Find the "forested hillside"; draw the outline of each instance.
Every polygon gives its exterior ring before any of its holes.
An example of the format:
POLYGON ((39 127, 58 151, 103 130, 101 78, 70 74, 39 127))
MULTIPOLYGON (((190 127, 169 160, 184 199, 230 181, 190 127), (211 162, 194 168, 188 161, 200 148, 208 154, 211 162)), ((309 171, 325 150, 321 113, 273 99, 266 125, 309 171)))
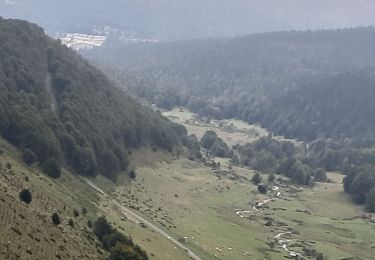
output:
MULTIPOLYGON (((46 36, 40 27, 20 20, 8 20, 0 18, 0 133, 2 137, 24 151, 24 159, 29 165, 38 160, 43 169, 57 169, 61 163, 80 175, 93 175, 100 173, 114 180, 119 172, 128 169, 128 154, 131 149, 141 146, 150 146, 171 151, 178 145, 180 137, 186 135, 186 130, 182 127, 172 123, 150 109, 143 107, 119 89, 98 70, 72 51, 46 36)), ((56 170, 54 177, 58 176, 58 170, 56 170)))
POLYGON ((106 47, 84 54, 108 68, 108 73, 121 82, 134 82, 128 85, 133 92, 161 107, 169 109, 175 106, 185 106, 202 115, 217 118, 239 118, 251 123, 260 123, 274 133, 310 141, 319 138, 374 138, 375 119, 372 114, 372 103, 375 93, 373 88, 374 76, 372 67, 375 66, 375 29, 370 27, 356 29, 297 32, 285 32, 253 35, 239 38, 170 42, 155 44, 122 44, 115 41, 108 42, 106 47))

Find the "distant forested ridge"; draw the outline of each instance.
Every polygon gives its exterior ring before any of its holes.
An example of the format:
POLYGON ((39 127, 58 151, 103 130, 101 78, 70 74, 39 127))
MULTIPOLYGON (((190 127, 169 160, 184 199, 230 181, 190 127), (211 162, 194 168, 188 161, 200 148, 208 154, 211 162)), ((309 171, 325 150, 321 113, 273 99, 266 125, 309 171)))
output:
POLYGON ((274 134, 305 141, 303 152, 291 152, 290 147, 283 142, 276 142, 266 138, 251 144, 241 144, 238 148, 239 157, 236 161, 257 170, 286 175, 299 184, 309 185, 316 181, 326 180, 325 171, 341 171, 346 175, 344 187, 346 192, 352 195, 354 200, 359 203, 366 203, 367 211, 375 211, 375 113, 375 31, 375 27, 353 29, 299 32, 283 32, 253 35, 229 39, 213 39, 141 44, 123 44, 113 39, 107 42, 106 47, 83 53, 106 69, 107 74, 117 81, 126 83, 127 91, 147 100, 163 108, 168 109, 178 106, 184 106, 204 117, 221 119, 226 118, 238 118, 250 123, 258 123, 274 134))
POLYGON ((172 151, 180 142, 180 138, 186 135, 186 129, 171 122, 152 110, 142 106, 120 90, 101 72, 68 48, 46 36, 41 28, 33 24, 19 20, 0 19, 0 135, 16 146, 25 151, 25 162, 32 163, 35 158, 38 162, 51 164, 51 159, 67 166, 77 173, 85 175, 93 175, 100 173, 114 180, 118 173, 127 169, 129 150, 141 146, 151 146, 172 151))
POLYGON ((213 39, 155 43, 124 44, 111 39, 106 46, 84 54, 107 68, 107 72, 120 82, 133 82, 127 85, 131 91, 160 107, 168 109, 177 106, 185 106, 201 115, 216 118, 238 118, 251 123, 258 123, 277 134, 309 141, 321 138, 343 139, 348 138, 375 139, 375 119, 374 115, 375 81, 375 28, 368 27, 352 29, 297 32, 283 32, 253 35, 228 39, 213 39))
POLYGON ((48 0, 0 0, 0 9, 3 16, 7 17, 24 19, 35 22, 43 26, 49 33, 66 32, 77 32, 94 33, 100 31, 105 27, 112 32, 119 32, 128 37, 167 39, 180 39, 210 37, 225 37, 260 32, 266 32, 286 30, 300 30, 324 28, 336 28, 351 27, 375 24, 375 19, 373 15, 375 8, 374 0, 344 0, 338 1, 312 0, 219 0, 188 0, 81 0, 77 1, 67 0, 52 1, 48 0))

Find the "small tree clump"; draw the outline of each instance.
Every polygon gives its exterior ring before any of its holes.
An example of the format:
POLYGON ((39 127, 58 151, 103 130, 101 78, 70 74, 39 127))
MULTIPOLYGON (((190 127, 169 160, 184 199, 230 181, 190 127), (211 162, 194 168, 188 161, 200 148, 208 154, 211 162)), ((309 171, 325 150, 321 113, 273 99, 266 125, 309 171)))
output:
POLYGON ((268 186, 266 184, 262 184, 258 186, 258 191, 263 194, 266 194, 268 191, 268 186))
POLYGON ((23 189, 20 193, 19 195, 21 200, 27 204, 30 204, 32 200, 32 192, 31 194, 30 190, 26 189, 23 189))
POLYGON ((273 183, 275 179, 275 175, 274 174, 270 174, 268 177, 268 183, 273 183))
POLYGON ((315 174, 315 181, 320 182, 326 182, 327 180, 327 175, 325 170, 323 169, 318 169, 315 174))
POLYGON ((131 179, 135 179, 136 177, 136 173, 134 169, 129 172, 129 176, 131 179))
POLYGON ((255 185, 257 185, 262 182, 262 178, 260 174, 258 173, 260 172, 256 172, 253 176, 251 181, 253 181, 251 182, 255 185))
POLYGON ((79 215, 79 213, 77 209, 74 209, 73 212, 74 217, 78 217, 79 215))
POLYGON ((98 239, 103 239, 105 236, 114 232, 114 230, 110 224, 108 222, 104 216, 101 217, 100 216, 94 224, 94 233, 100 238, 98 239))
POLYGON ((89 228, 92 228, 93 224, 92 226, 92 221, 90 220, 88 220, 87 224, 89 228))
POLYGON ((32 165, 37 159, 36 156, 33 151, 29 149, 25 149, 23 152, 22 156, 22 160, 28 165, 32 165))
POLYGON ((52 223, 57 226, 58 225, 62 222, 61 221, 59 214, 58 216, 58 213, 54 212, 56 213, 53 213, 51 219, 52 217, 52 223))
POLYGON ((56 159, 52 158, 51 158, 47 160, 42 164, 42 170, 49 176, 53 178, 58 179, 61 175, 61 167, 59 163, 58 163, 56 159))
POLYGON ((74 227, 74 221, 71 219, 69 219, 68 225, 72 227, 74 227))
POLYGON ((110 251, 110 255, 108 259, 119 260, 132 259, 147 260, 148 258, 147 254, 138 246, 134 244, 131 238, 126 236, 114 229, 104 216, 99 218, 94 224, 94 232, 101 242, 104 249, 110 251))

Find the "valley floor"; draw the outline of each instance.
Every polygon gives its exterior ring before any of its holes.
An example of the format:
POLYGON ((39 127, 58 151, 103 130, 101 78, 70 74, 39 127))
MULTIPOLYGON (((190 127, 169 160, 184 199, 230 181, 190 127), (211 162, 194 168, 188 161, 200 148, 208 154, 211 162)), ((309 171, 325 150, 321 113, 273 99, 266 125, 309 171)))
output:
MULTIPOLYGON (((341 182, 343 176, 338 173, 328 173, 332 183, 318 183, 314 188, 303 188, 284 183, 282 178, 274 183, 274 191, 267 195, 261 195, 250 181, 254 171, 238 167, 230 168, 228 160, 216 158, 222 164, 220 169, 213 168, 209 165, 184 159, 176 159, 162 153, 147 151, 141 151, 133 155, 136 162, 138 157, 137 179, 130 184, 121 185, 107 192, 122 205, 131 208, 178 240, 204 259, 284 259, 290 257, 305 259, 315 259, 314 252, 320 252, 330 259, 342 259, 355 256, 361 259, 372 259, 375 252, 375 220, 363 212, 362 208, 353 204, 350 199, 343 191, 341 182), (265 201, 263 207, 258 204, 265 201)), ((183 122, 191 133, 203 133, 207 129, 213 128, 223 137, 231 137, 233 143, 267 134, 261 128, 245 126, 240 122, 216 122, 210 124, 193 121, 188 113, 189 118, 180 117, 183 112, 179 111, 168 116, 179 122, 183 122)), ((185 259, 187 255, 181 255, 179 247, 174 247, 174 253, 170 255, 171 243, 165 243, 163 238, 149 237, 153 232, 141 223, 142 229, 134 225, 134 220, 113 218, 119 227, 127 230, 131 226, 131 233, 134 239, 151 254, 151 259, 185 259)), ((111 208, 105 202, 102 206, 111 208)), ((116 207, 112 208, 108 211, 116 211, 116 207)))
MULTIPOLYGON (((133 182, 125 179, 115 185, 101 176, 88 181, 65 172, 60 180, 53 180, 45 176, 36 168, 28 167, 15 158, 20 157, 16 150, 1 142, 6 152, 0 155, 0 259, 105 259, 108 255, 100 246, 87 225, 87 221, 104 214, 116 228, 129 236, 146 251, 151 259, 160 260, 190 259, 189 252, 175 243, 174 239, 203 259, 283 259, 287 258, 313 259, 314 252, 321 252, 329 259, 342 259, 353 257, 366 260, 375 258, 375 218, 363 212, 362 208, 353 204, 342 188, 342 176, 338 173, 328 173, 332 183, 319 183, 313 188, 297 187, 286 183, 284 178, 277 178, 270 193, 262 196, 250 181, 254 171, 245 168, 230 166, 227 159, 213 159, 220 162, 220 168, 213 167, 208 163, 196 162, 181 158, 177 159, 165 153, 142 150, 133 152, 132 161, 136 167, 137 177, 133 182), (25 187, 33 191, 33 201, 29 206, 19 201, 18 192, 25 187), (62 216, 62 224, 58 227, 51 224, 50 215, 56 211, 62 216), (74 218, 73 209, 81 210, 84 205, 89 213, 74 218), (74 229, 67 224, 70 218, 74 219, 74 229), (12 165, 11 169, 6 168, 8 163, 12 165)), ((231 139, 233 143, 267 134, 263 132, 256 133, 250 128, 239 126, 240 122, 231 122, 227 128, 224 121, 212 126, 223 136, 233 134, 231 139)), ((199 124, 185 120, 189 130, 204 132, 199 124)))
MULTIPOLYGON (((293 187, 280 184, 280 196, 266 204, 264 209, 255 210, 256 203, 266 200, 269 196, 259 195, 250 181, 252 174, 250 170, 235 168, 231 170, 214 170, 191 161, 181 159, 144 167, 138 169, 138 180, 131 185, 118 187, 113 194, 123 205, 133 208, 190 248, 204 259, 281 259, 293 252, 303 255, 309 250, 316 250, 331 259, 339 259, 354 256, 364 259, 371 259, 375 250, 375 229, 373 219, 363 216, 361 208, 354 206, 342 192, 341 183, 317 184, 313 189, 293 187)), ((339 174, 331 173, 330 178, 340 178, 339 174)), ((147 250, 147 242, 142 244, 147 250)), ((170 256, 166 259, 176 259, 170 256)))

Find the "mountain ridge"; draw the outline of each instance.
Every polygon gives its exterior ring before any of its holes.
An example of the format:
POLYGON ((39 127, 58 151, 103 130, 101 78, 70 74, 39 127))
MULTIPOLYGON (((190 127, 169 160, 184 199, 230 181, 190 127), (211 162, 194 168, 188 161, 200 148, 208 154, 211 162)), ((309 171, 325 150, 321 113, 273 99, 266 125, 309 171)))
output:
POLYGON ((13 4, 2 5, 3 14, 10 17, 16 17, 33 21, 44 26, 52 34, 63 32, 83 32, 88 33, 104 26, 109 26, 126 34, 134 34, 139 37, 166 39, 179 39, 224 36, 236 36, 250 33, 286 30, 297 30, 339 28, 345 28, 359 26, 375 25, 372 14, 375 10, 375 6, 372 1, 368 0, 355 1, 351 0, 333 1, 325 1, 317 0, 313 2, 305 0, 296 1, 290 0, 284 0, 282 4, 276 0, 263 1, 259 0, 203 1, 194 0, 188 1, 165 0, 161 1, 141 0, 113 0, 109 3, 102 0, 82 0, 77 3, 64 0, 52 3, 45 0, 13 0, 13 4), (54 10, 59 10, 58 14, 54 10), (232 19, 233 15, 237 19, 232 19))

